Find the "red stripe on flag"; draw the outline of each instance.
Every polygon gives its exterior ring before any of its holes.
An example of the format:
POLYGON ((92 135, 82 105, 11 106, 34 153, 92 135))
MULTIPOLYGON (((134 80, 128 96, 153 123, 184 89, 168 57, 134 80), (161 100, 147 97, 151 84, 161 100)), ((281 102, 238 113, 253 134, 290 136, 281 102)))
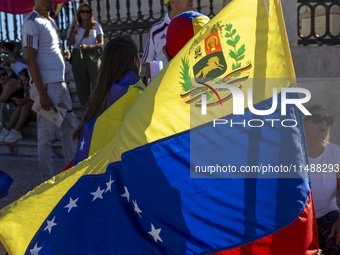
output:
POLYGON ((237 248, 216 253, 215 255, 288 255, 309 255, 316 254, 318 250, 318 241, 317 228, 314 210, 314 206, 311 194, 304 210, 295 221, 286 227, 269 236, 260 239, 256 241, 237 248))

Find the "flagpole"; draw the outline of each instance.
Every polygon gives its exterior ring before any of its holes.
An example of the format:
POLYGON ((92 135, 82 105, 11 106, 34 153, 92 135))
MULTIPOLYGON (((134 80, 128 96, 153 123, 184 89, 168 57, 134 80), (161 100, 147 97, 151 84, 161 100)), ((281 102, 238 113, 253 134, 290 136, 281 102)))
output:
MULTIPOLYGON (((77 25, 79 26, 80 25, 78 21, 76 10, 76 3, 75 5, 76 0, 72 0, 74 15, 77 25)), ((83 59, 83 56, 82 51, 79 47, 80 57, 80 59, 83 59)), ((78 37, 79 43, 80 45, 80 39, 78 30, 78 26, 77 28, 77 31, 76 36, 78 37)))

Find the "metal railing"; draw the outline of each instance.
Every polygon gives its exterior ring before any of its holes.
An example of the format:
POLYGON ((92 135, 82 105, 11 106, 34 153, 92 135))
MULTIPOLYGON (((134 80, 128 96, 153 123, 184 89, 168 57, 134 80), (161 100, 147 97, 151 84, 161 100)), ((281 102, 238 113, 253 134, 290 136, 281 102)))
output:
MULTIPOLYGON (((165 5, 163 4, 164 0, 87 0, 95 11, 95 20, 101 24, 104 31, 104 39, 108 40, 122 34, 130 34, 138 46, 141 53, 143 51, 149 29, 156 22, 163 18, 167 11, 165 5)), ((21 35, 21 27, 23 20, 23 15, 15 15, 0 13, 0 19, 4 21, 0 28, 0 40, 13 42, 20 47, 21 35)), ((59 28, 61 38, 64 46, 67 35, 67 31, 72 21, 74 12, 72 3, 70 2, 63 5, 61 11, 57 14, 56 21, 59 28)), ((217 6, 216 1, 212 0, 194 0, 194 6, 197 11, 202 13, 212 18, 221 8, 221 6, 217 6)), ((85 1, 80 0, 80 4, 85 1)))
POLYGON ((21 28, 23 21, 23 15, 14 15, 1 12, 0 13, 0 42, 11 42, 17 46, 19 48, 20 48, 21 36, 21 28))
POLYGON ((298 7, 297 11, 298 17, 298 44, 303 45, 340 45, 340 0, 298 0, 298 7))
MULTIPOLYGON (((104 31, 106 40, 122 34, 130 34, 139 46, 140 51, 143 50, 147 33, 152 25, 163 17, 167 11, 162 0, 88 0, 95 11, 96 15, 95 20, 101 23, 104 31)), ((298 0, 297 12, 298 14, 298 44, 303 45, 320 45, 324 44, 331 45, 340 44, 340 0, 298 0)), ((20 48, 21 36, 21 26, 25 15, 14 15, 0 12, 0 42, 10 41, 20 48)), ((67 30, 73 18, 73 8, 71 3, 66 3, 58 14, 56 20, 60 29, 61 38, 65 42, 67 34, 67 30)), ((212 17, 218 12, 220 7, 216 7, 213 0, 194 0, 195 11, 196 10, 212 17)))

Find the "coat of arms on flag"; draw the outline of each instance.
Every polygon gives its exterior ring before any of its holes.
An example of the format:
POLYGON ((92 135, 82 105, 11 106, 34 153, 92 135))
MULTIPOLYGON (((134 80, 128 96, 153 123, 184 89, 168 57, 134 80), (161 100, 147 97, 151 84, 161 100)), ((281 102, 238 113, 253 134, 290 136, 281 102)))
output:
POLYGON ((189 63, 189 59, 186 55, 182 58, 181 77, 181 83, 183 90, 181 97, 185 99, 185 103, 190 104, 194 102, 196 107, 201 107, 201 96, 204 92, 208 95, 207 100, 207 107, 221 104, 233 97, 231 93, 228 89, 214 89, 214 84, 228 83, 236 86, 242 89, 242 82, 248 79, 250 73, 244 72, 252 68, 251 61, 246 62, 242 61, 246 56, 246 48, 245 43, 241 44, 241 38, 232 24, 223 24, 221 20, 214 24, 208 25, 201 30, 199 36, 195 39, 190 48, 188 55, 194 54, 194 63, 189 63), (194 79, 191 79, 190 72, 193 72, 194 79), (224 53, 229 50, 228 54, 224 53))
MULTIPOLYGON (((308 172, 296 172, 292 178, 281 172, 262 178, 259 173, 241 178, 229 175, 224 178, 208 178, 205 172, 197 178, 192 178, 192 166, 216 166, 217 159, 222 159, 225 167, 229 164, 239 170, 243 167, 271 165, 306 165, 308 160, 302 125, 302 113, 293 105, 288 105, 286 117, 299 123, 294 127, 271 126, 269 122, 259 128, 241 125, 252 120, 252 111, 246 111, 241 115, 234 115, 228 105, 237 100, 230 100, 221 107, 216 106, 228 99, 230 91, 216 90, 215 84, 232 84, 241 89, 251 88, 255 90, 254 106, 258 109, 267 109, 273 101, 272 96, 273 87, 280 89, 295 86, 295 75, 279 0, 268 0, 268 9, 263 1, 233 0, 189 41, 132 103, 119 121, 115 134, 109 140, 100 144, 91 156, 72 168, 48 181, 9 206, 0 210, 0 240, 10 255, 37 254, 210 254, 308 255, 317 253, 317 232, 308 172), (240 123, 234 128, 220 126, 216 128, 212 125, 212 119, 223 118, 240 123), (210 114, 202 116, 199 108, 202 94, 209 95, 210 114), (267 80, 259 85, 254 79, 267 80)), ((91 143, 113 126, 105 119, 92 137, 91 143)), ((278 109, 267 117, 280 120, 284 117, 278 109)))

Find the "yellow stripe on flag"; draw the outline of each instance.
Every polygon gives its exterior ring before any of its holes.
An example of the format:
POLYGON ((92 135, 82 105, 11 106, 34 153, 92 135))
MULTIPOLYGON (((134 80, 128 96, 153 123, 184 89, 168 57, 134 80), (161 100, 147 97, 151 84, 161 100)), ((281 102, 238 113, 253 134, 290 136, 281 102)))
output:
MULTIPOLYGON (((209 83, 212 87, 217 81, 232 71, 232 65, 237 61, 230 57, 229 53, 238 49, 245 45, 244 57, 240 62, 241 68, 251 64, 251 68, 244 72, 249 75, 248 80, 242 83, 242 91, 246 96, 248 87, 254 87, 254 104, 272 97, 272 88, 277 87, 279 93, 281 87, 295 86, 295 76, 292 62, 281 9, 281 5, 279 0, 268 1, 269 9, 269 18, 263 1, 251 1, 241 0, 231 2, 191 39, 150 84, 141 97, 139 97, 128 112, 116 138, 116 147, 114 151, 113 161, 120 160, 121 153, 151 142, 182 132, 211 121, 222 116, 226 116, 232 113, 232 100, 223 103, 223 107, 217 105, 209 108, 209 114, 202 117, 201 108, 187 104, 180 96, 183 92, 181 74, 183 65, 182 60, 187 58, 190 66, 190 76, 195 84, 193 67, 197 61, 195 51, 200 45, 203 52, 204 40, 215 31, 219 31, 221 46, 227 66, 226 72, 209 83), (238 35, 240 39, 234 48, 227 43, 231 38, 226 38, 226 33, 234 33, 233 40, 238 35), (229 32, 225 30, 227 25, 233 25, 229 32), (220 31, 218 26, 223 26, 220 31), (130 132, 134 128, 136 132, 130 132), (147 104, 144 102, 152 102, 147 104)), ((244 106, 247 107, 247 101, 244 106)))
POLYGON ((140 81, 135 84, 136 85, 131 85, 128 90, 128 92, 119 99, 111 106, 98 117, 95 123, 92 136, 92 137, 96 139, 92 139, 90 148, 89 152, 89 156, 93 154, 104 147, 108 142, 112 140, 116 135, 117 130, 124 118, 126 112, 132 104, 138 97, 142 92, 145 85, 140 81))
POLYGON ((104 171, 109 163, 108 159, 111 153, 109 148, 100 152, 102 153, 96 157, 90 158, 81 162, 76 166, 67 171, 60 174, 54 177, 42 184, 13 203, 0 211, 0 239, 9 254, 24 254, 31 240, 39 229, 41 225, 45 222, 47 217, 60 200, 73 185, 84 175, 93 174, 104 171))
POLYGON ((57 15, 59 11, 60 11, 64 3, 61 3, 57 4, 57 5, 54 11, 55 13, 55 15, 57 15))
MULTIPOLYGON (((0 211, 0 239, 11 254, 23 254, 37 231, 66 192, 84 175, 103 173, 110 162, 119 161, 123 153, 151 142, 171 136, 232 113, 232 100, 227 101, 221 106, 217 104, 209 107, 209 115, 202 117, 201 108, 194 105, 198 102, 188 103, 185 93, 199 91, 205 89, 197 83, 198 75, 204 76, 215 65, 217 71, 222 69, 223 73, 206 83, 212 86, 222 80, 232 80, 238 77, 227 77, 231 73, 240 71, 246 79, 240 83, 245 95, 248 87, 255 87, 254 103, 262 101, 272 96, 272 87, 286 87, 295 85, 295 76, 284 26, 280 0, 268 0, 269 16, 263 1, 234 0, 218 14, 193 38, 184 47, 177 55, 156 77, 152 82, 130 107, 127 112, 122 123, 118 128, 116 134, 105 147, 81 163, 38 187, 9 206, 0 211), (225 64, 218 63, 212 56, 217 52, 222 54, 225 60, 225 64), (190 76, 192 84, 187 84, 183 80, 183 73, 190 76), (257 79, 262 79, 266 84, 261 84, 257 79), (275 82, 269 83, 266 79, 270 79, 275 82), (186 84, 190 90, 184 90, 186 84)), ((109 136, 98 142, 99 144, 94 143, 92 153, 114 136, 109 136)), ((105 128, 105 123, 99 121, 95 129, 99 131, 105 128)))
POLYGON ((112 138, 116 135, 117 129, 123 120, 126 111, 142 92, 145 86, 142 82, 138 82, 134 85, 130 86, 128 92, 118 100, 101 115, 97 119, 92 137, 96 137, 91 143, 89 156, 106 146, 105 150, 101 150, 94 158, 90 157, 67 171, 62 173, 39 186, 6 208, 0 211, 0 220, 5 222, 9 225, 3 232, 1 227, 0 228, 0 240, 4 245, 9 254, 24 254, 25 251, 30 241, 56 205, 69 189, 77 182, 80 177, 90 174, 97 174, 105 172, 107 166, 110 162, 109 159, 113 149, 113 143, 112 138), (9 240, 4 237, 13 235, 13 231, 20 233, 14 240, 9 240), (43 197, 38 195, 43 193, 43 197), (16 212, 12 213, 14 209, 14 207, 16 212), (30 215, 29 219, 26 215, 30 215))

